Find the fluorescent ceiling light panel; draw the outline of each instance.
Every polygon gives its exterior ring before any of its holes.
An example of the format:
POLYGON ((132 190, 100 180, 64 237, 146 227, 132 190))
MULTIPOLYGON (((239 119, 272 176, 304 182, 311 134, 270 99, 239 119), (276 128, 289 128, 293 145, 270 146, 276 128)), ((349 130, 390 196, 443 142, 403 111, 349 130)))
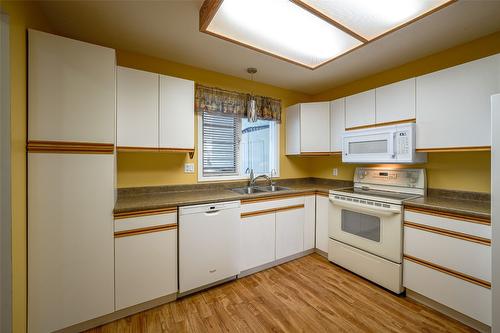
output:
POLYGON ((454 1, 444 0, 301 0, 295 2, 304 4, 309 7, 367 39, 371 40, 377 37, 401 26, 431 11, 454 1))
POLYGON ((287 0, 224 0, 206 28, 206 32, 217 36, 307 67, 312 69, 362 44, 361 41, 308 11, 287 0))

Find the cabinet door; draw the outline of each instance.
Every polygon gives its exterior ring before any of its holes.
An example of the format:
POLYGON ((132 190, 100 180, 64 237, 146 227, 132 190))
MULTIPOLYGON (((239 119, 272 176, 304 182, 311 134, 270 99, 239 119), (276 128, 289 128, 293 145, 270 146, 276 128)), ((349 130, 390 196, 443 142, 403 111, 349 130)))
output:
POLYGON ((29 140, 105 143, 115 143, 115 88, 116 84, 115 69, 115 50, 37 31, 29 30, 29 99, 28 136, 29 140))
POLYGON ((330 102, 330 119, 331 123, 330 126, 330 135, 331 139, 330 146, 330 152, 342 152, 342 135, 345 130, 345 98, 341 98, 330 102))
POLYGON ((390 122, 415 119, 415 110, 416 106, 415 97, 415 78, 405 80, 387 85, 376 89, 376 123, 378 124, 390 122))
POLYGON ((371 125, 375 124, 376 117, 375 110, 375 89, 374 89, 353 95, 345 98, 345 112, 346 128, 351 128, 360 126, 371 125))
POLYGON ((417 106, 417 124, 416 143, 417 149, 478 147, 491 145, 491 115, 490 96, 500 91, 500 55, 496 55, 418 77, 416 82, 417 86, 416 92, 417 106))
POLYGON ((306 103, 300 104, 300 130, 301 152, 329 152, 330 146, 330 121, 329 102, 317 102, 315 103, 306 103))
POLYGON ((123 67, 117 67, 117 145, 128 147, 144 147, 157 148, 159 139, 158 134, 158 126, 159 75, 157 74, 123 67))
POLYGON ((286 155, 296 155, 300 154, 300 140, 301 142, 300 133, 300 104, 295 105, 291 106, 286 109, 286 116, 285 120, 286 126, 286 155))
POLYGON ((317 195, 316 198, 316 248, 326 253, 328 252, 328 240, 329 238, 328 233, 329 215, 330 203, 328 197, 319 195, 317 195))
POLYGON ((116 310, 122 309, 164 296, 170 295, 177 292, 177 229, 140 234, 121 237, 115 239, 115 250, 116 310))
POLYGON ((304 197, 304 212, 305 216, 304 223, 304 242, 303 251, 315 248, 315 203, 316 205, 315 195, 314 195, 304 197))
POLYGON ((241 246, 240 250, 241 256, 241 266, 240 270, 243 271, 266 264, 275 260, 275 243, 276 239, 275 234, 275 212, 267 214, 251 216, 245 217, 241 219, 241 246))
POLYGON ((297 208, 295 209, 285 210, 276 212, 276 259, 284 258, 303 251, 304 228, 305 210, 304 208, 297 208))
POLYGON ((113 174, 114 170, 114 155, 28 153, 28 160, 28 331, 33 332, 52 332, 82 322, 114 312, 113 216, 114 196, 113 174))
POLYGON ((194 82, 178 78, 160 75, 160 113, 159 117, 160 123, 160 148, 169 148, 194 149, 194 82))

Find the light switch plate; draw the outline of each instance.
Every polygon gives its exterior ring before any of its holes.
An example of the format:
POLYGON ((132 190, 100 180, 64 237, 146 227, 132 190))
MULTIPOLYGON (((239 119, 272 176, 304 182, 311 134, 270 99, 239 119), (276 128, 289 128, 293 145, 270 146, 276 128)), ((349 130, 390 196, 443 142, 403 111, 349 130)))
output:
POLYGON ((194 163, 185 163, 184 172, 187 173, 194 173, 194 163))
POLYGON ((338 168, 333 168, 332 176, 333 175, 334 176, 338 176, 338 168))

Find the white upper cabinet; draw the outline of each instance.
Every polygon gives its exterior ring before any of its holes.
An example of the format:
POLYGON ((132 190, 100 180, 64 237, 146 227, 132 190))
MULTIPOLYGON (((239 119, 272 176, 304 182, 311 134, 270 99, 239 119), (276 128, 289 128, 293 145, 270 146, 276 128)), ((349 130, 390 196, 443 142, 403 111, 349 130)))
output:
POLYGON ((379 124, 397 121, 411 120, 415 119, 415 110, 416 106, 415 99, 415 78, 408 79, 398 82, 377 88, 376 89, 376 123, 379 124))
POLYGON ((300 154, 300 140, 301 142, 300 133, 300 104, 296 104, 291 106, 286 109, 286 155, 296 155, 300 154))
POLYGON ((305 103, 300 105, 301 143, 301 152, 328 152, 330 147, 329 104, 328 102, 318 102, 314 103, 305 103))
POLYGON ((491 146, 491 115, 490 96, 500 91, 500 55, 495 55, 418 77, 416 81, 416 98, 417 138, 416 145, 417 149, 438 149, 442 148, 455 149, 491 146))
POLYGON ((194 149, 194 82, 178 78, 160 75, 160 104, 159 108, 160 134, 160 148, 194 149))
POLYGON ((376 118, 376 114, 375 110, 376 106, 375 99, 375 89, 374 89, 363 92, 345 98, 345 127, 350 128, 375 124, 376 118))
POLYGON ((342 135, 345 130, 345 98, 341 98, 330 102, 330 141, 330 152, 342 152, 342 135))
POLYGON ((286 141, 287 145, 286 150, 288 155, 304 153, 317 153, 330 151, 330 119, 329 102, 317 102, 313 103, 304 103, 291 106, 286 111, 286 122, 287 126, 286 137, 286 141))
POLYGON ((194 81, 191 81, 173 77, 121 67, 118 67, 117 84, 118 105, 117 118, 117 135, 119 147, 135 148, 194 149, 194 81))
POLYGON ((159 92, 159 74, 122 67, 117 67, 117 145, 124 147, 142 147, 157 148, 159 144, 158 128, 159 92))
POLYGON ((108 48, 94 45, 38 31, 29 30, 29 99, 28 136, 29 140, 105 143, 114 143, 115 103, 115 50, 108 48))

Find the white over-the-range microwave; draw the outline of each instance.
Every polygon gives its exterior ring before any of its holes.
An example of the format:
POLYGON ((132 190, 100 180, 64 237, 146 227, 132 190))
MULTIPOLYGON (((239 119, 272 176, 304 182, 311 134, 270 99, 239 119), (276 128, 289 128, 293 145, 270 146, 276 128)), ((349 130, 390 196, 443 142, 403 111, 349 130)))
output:
POLYGON ((427 158, 427 153, 417 153, 415 149, 416 138, 415 123, 407 123, 402 124, 348 131, 343 134, 342 162, 349 163, 397 163, 406 164, 426 162, 427 158))

